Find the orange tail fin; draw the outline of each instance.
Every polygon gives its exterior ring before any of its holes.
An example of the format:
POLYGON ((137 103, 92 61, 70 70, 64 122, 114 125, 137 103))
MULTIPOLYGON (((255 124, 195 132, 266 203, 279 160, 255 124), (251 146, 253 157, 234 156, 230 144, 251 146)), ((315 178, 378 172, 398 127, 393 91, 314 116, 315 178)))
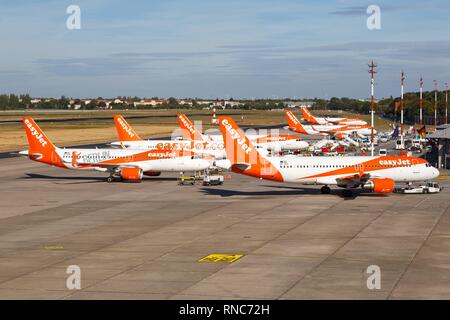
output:
POLYGON ((24 117, 22 119, 25 129, 29 146, 29 159, 61 167, 65 167, 61 159, 56 150, 57 149, 31 117, 24 117))
POLYGON ((185 140, 189 140, 202 141, 202 133, 198 130, 195 127, 189 119, 183 114, 178 114, 178 121, 181 128, 183 132, 183 139, 185 140))
POLYGON ((261 178, 278 181, 283 181, 282 176, 276 167, 268 160, 262 156, 248 138, 237 125, 231 117, 219 117, 219 122, 223 138, 226 153, 228 159, 231 163, 233 171, 239 173, 261 178))
POLYGON ((302 106, 301 108, 303 115, 304 119, 308 122, 318 125, 319 123, 315 118, 315 117, 311 115, 311 114, 307 108, 308 107, 302 106))
POLYGON ((121 141, 142 141, 143 139, 139 137, 139 136, 126 121, 123 117, 122 115, 114 115, 114 120, 119 137, 120 142, 121 141))
POLYGON ((289 129, 295 132, 297 132, 303 134, 308 134, 308 133, 304 128, 301 123, 290 110, 285 110, 285 114, 288 122, 289 129))

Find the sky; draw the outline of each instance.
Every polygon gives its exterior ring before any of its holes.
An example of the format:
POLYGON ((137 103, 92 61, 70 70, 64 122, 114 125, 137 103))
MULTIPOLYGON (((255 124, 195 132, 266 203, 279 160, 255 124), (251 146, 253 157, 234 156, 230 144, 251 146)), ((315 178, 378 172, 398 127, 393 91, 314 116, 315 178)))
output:
POLYGON ((406 91, 417 91, 420 75, 424 78, 425 91, 433 88, 433 80, 438 80, 441 90, 450 77, 450 2, 446 0, 420 1, 416 0, 382 1, 323 0, 319 1, 284 0, 127 0, 64 0, 16 1, 0 0, 0 93, 28 93, 34 96, 105 97, 128 96, 152 97, 253 98, 322 98, 341 97, 368 98, 370 94, 370 81, 367 64, 373 59, 377 65, 375 92, 377 98, 400 95, 400 70, 406 73, 406 91), (367 29, 368 5, 379 5, 381 30, 367 29), (66 11, 69 5, 79 5, 81 29, 67 29, 66 21, 71 16, 66 11))

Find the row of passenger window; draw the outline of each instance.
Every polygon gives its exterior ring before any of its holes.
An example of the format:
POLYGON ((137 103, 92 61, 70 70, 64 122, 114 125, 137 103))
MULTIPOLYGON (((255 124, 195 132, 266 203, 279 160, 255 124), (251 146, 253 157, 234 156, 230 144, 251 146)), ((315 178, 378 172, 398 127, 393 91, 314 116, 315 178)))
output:
POLYGON ((362 166, 356 165, 293 165, 295 166, 289 165, 291 166, 280 166, 280 168, 336 168, 353 167, 355 166, 365 168, 376 168, 395 167, 411 167, 411 165, 394 165, 396 166, 390 165, 366 165, 362 166))

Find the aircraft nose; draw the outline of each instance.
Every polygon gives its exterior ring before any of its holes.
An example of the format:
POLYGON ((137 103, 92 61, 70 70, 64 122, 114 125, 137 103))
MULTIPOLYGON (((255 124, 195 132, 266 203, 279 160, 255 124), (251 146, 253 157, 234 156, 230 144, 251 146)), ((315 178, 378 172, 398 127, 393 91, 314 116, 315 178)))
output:
POLYGON ((433 168, 432 174, 433 178, 437 178, 440 174, 440 173, 438 169, 433 167, 432 170, 433 168))

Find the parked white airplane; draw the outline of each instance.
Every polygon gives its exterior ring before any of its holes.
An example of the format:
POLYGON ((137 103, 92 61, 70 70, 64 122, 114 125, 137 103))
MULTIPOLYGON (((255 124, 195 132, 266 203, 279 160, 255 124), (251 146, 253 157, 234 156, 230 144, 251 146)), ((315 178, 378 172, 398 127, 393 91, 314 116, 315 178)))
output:
POLYGON ((109 173, 108 182, 112 182, 116 178, 131 181, 141 181, 143 175, 154 176, 160 175, 164 171, 170 172, 201 171, 206 169, 210 166, 210 162, 206 160, 198 158, 195 153, 184 150, 173 150, 161 149, 147 150, 131 149, 127 150, 121 149, 94 149, 72 148, 59 148, 53 145, 32 118, 24 116, 23 121, 30 149, 19 153, 28 156, 31 160, 66 169, 99 171, 109 173))
POLYGON ((123 148, 136 149, 145 149, 152 150, 156 149, 173 150, 189 150, 201 155, 209 156, 215 159, 224 159, 226 156, 224 149, 223 143, 218 141, 188 140, 145 140, 140 137, 121 115, 115 115, 114 120, 120 141, 110 143, 113 146, 119 146, 123 148))
MULTIPOLYGON (((288 129, 294 132, 309 135, 318 134, 327 135, 331 135, 335 136, 340 139, 342 139, 349 134, 356 133, 360 135, 366 136, 371 135, 372 130, 370 126, 362 125, 303 125, 295 116, 290 110, 285 110, 285 114, 288 122, 288 129)), ((377 132, 374 130, 374 134, 377 132)))
POLYGON ((324 185, 320 191, 325 194, 330 193, 329 185, 336 185, 346 189, 343 195, 351 195, 351 188, 361 187, 365 189, 370 189, 378 193, 388 193, 393 191, 395 182, 406 182, 430 180, 439 176, 439 171, 423 159, 414 157, 398 156, 366 157, 360 156, 332 157, 319 157, 279 156, 265 157, 259 151, 238 127, 231 117, 218 117, 225 145, 225 149, 233 172, 273 181, 324 185))
MULTIPOLYGON (((250 134, 248 136, 251 141, 261 147, 275 152, 286 151, 299 150, 307 148, 309 146, 308 142, 302 140, 299 136, 287 134, 266 135, 264 134, 250 134)), ((183 131, 183 139, 192 140, 202 139, 208 141, 215 141, 223 143, 223 139, 221 135, 206 135, 200 132, 184 114, 179 114, 178 119, 180 126, 183 131)))
MULTIPOLYGON (((116 115, 114 118, 120 141, 110 143, 114 146, 119 146, 127 148, 152 149, 184 149, 191 150, 196 153, 206 155, 218 160, 226 158, 222 138, 218 139, 208 139, 209 135, 204 135, 199 131, 195 127, 184 115, 178 115, 179 122, 183 133, 183 140, 143 140, 132 128, 121 115, 116 115)), ((300 137, 293 135, 254 135, 252 141, 262 147, 275 152, 286 150, 298 150, 308 147, 308 142, 300 140, 300 137)))
POLYGON ((324 117, 314 117, 310 112, 306 106, 301 106, 301 108, 305 121, 315 125, 339 124, 346 125, 367 125, 367 122, 361 119, 357 118, 344 118, 328 117, 322 118, 324 117))

